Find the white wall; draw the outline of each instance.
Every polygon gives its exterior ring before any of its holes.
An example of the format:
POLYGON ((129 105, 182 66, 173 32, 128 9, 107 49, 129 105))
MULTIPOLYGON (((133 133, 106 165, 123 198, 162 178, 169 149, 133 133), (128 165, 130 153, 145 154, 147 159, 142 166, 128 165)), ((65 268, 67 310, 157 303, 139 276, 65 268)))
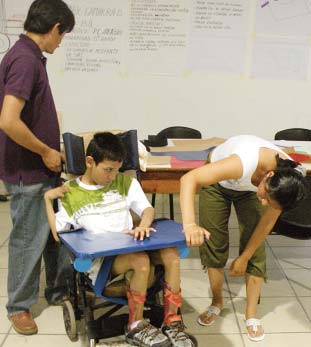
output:
POLYGON ((224 76, 210 75, 203 73, 178 77, 156 76, 130 75, 123 77, 112 75, 94 79, 94 76, 76 75, 70 78, 60 78, 50 71, 50 78, 57 106, 63 115, 63 130, 76 132, 81 131, 107 129, 119 129, 137 128, 140 139, 146 138, 147 134, 155 134, 166 126, 181 125, 198 128, 205 137, 216 136, 226 137, 234 134, 251 133, 267 138, 272 139, 275 132, 281 129, 291 127, 303 127, 310 128, 311 106, 311 82, 300 81, 254 80, 224 76))
MULTIPOLYGON (((51 58, 49 74, 58 109, 63 113, 63 129, 76 132, 89 130, 137 128, 140 140, 146 138, 148 134, 155 134, 165 127, 176 125, 183 125, 199 129, 205 137, 217 136, 226 137, 236 134, 250 133, 271 139, 278 130, 290 127, 303 127, 310 128, 311 106, 311 88, 310 75, 304 80, 251 79, 251 67, 253 56, 253 47, 255 40, 256 12, 260 11, 260 0, 244 0, 250 4, 248 11, 248 28, 244 72, 240 75, 201 71, 184 71, 179 75, 155 75, 139 73, 95 73, 59 73, 59 62, 62 58, 57 52, 51 58)), ((266 7, 262 11, 272 10, 266 7)), ((311 7, 311 0, 307 2, 311 7)), ((308 44, 310 49, 310 39, 308 44)))
MULTIPOLYGON (((255 41, 256 11, 272 11, 272 6, 292 6, 286 1, 272 2, 261 10, 260 5, 265 1, 245 0, 245 4, 249 4, 247 12, 247 24, 245 62, 242 73, 238 75, 214 72, 182 70, 180 74, 164 75, 132 72, 129 68, 122 73, 113 71, 105 73, 68 72, 64 70, 65 53, 63 49, 57 50, 52 56, 48 56, 48 71, 57 109, 62 113, 63 131, 78 132, 92 130, 137 128, 140 140, 146 138, 148 134, 155 134, 167 126, 182 125, 199 129, 205 137, 217 136, 226 137, 236 134, 249 133, 272 139, 276 131, 290 127, 303 127, 310 128, 311 105, 310 98, 311 93, 310 70, 306 75, 306 80, 274 79, 255 79, 250 77, 253 53, 253 46, 255 41)), ((119 6, 126 10, 131 0, 104 0, 67 0, 75 6, 119 6)), ((95 24, 103 27, 106 19, 112 25, 114 18, 94 18, 95 24)), ((294 7, 302 12, 307 5, 311 8, 311 0, 307 0, 294 7)), ((12 0, 2 0, 6 5, 6 14, 13 4, 12 0)), ((182 4, 190 6, 197 0, 177 0, 182 4)), ((311 25, 311 14, 310 17, 298 17, 305 20, 305 25, 311 25)), ((220 0, 210 1, 205 0, 201 3, 226 3, 220 0)), ((311 48, 311 41, 306 39, 306 50, 311 48)), ((14 4, 23 3, 31 0, 14 0, 14 4)), ((227 3, 243 3, 243 0, 235 0, 227 3)), ((293 22, 283 20, 283 27, 293 22)), ((297 25, 297 30, 305 30, 304 26, 297 25)), ((185 32, 190 33, 189 28, 185 28, 185 32)), ((78 22, 84 19, 77 16, 78 22)), ((14 6, 12 13, 17 11, 14 6)), ((309 71, 311 65, 309 57, 309 71)), ((173 54, 170 59, 176 58, 173 54)), ((227 59, 231 58, 229 53, 227 59)))

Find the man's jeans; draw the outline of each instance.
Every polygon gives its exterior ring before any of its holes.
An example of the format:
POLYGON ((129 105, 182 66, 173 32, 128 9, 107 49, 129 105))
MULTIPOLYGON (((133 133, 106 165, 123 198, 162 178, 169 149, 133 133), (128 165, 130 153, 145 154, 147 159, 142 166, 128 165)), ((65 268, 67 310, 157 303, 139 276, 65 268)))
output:
MULTIPOLYGON (((17 184, 13 184, 5 183, 6 188, 10 195, 11 213, 13 227, 9 241, 8 288, 8 302, 7 306, 8 314, 11 315, 27 310, 36 302, 38 296, 42 254, 44 250, 50 233, 46 215, 44 200, 43 195, 49 189, 55 187, 55 178, 41 183, 29 185, 17 184)), ((56 259, 50 258, 51 263, 56 259)))

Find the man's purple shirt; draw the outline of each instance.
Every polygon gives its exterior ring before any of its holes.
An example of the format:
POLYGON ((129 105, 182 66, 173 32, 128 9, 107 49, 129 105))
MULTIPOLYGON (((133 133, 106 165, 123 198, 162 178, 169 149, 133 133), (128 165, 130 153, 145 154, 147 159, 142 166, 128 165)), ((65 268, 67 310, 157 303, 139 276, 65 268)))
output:
MULTIPOLYGON (((2 109, 3 101, 5 95, 11 95, 25 100, 25 105, 21 113, 21 119, 35 136, 50 147, 56 150, 60 151, 60 134, 56 110, 46 70, 46 60, 36 43, 25 35, 21 34, 20 38, 4 57, 0 65, 0 110, 2 109)), ((34 184, 45 180, 56 175, 45 166, 40 156, 19 145, 8 137, 4 132, 0 130, 0 179, 8 183, 17 184, 21 181, 25 184, 34 184)))

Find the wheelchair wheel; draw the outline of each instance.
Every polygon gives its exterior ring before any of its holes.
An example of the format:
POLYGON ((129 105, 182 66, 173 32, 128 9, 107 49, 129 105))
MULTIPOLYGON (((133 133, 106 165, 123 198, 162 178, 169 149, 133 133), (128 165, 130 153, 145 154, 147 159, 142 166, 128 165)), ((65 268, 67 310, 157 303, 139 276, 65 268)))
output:
POLYGON ((65 327, 65 328, 67 335, 71 341, 77 341, 78 339, 77 329, 75 315, 72 304, 69 300, 65 300, 63 303, 63 316, 65 327))

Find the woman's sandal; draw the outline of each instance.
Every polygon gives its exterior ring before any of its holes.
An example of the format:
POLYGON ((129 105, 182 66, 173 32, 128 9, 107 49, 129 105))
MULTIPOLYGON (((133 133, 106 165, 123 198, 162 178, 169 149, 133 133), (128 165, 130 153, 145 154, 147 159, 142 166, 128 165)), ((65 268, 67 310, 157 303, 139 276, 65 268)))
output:
POLYGON ((208 319, 214 314, 215 316, 219 316, 221 309, 215 306, 212 305, 208 307, 207 310, 200 315, 197 320, 198 323, 203 326, 210 326, 215 322, 216 318, 209 323, 205 323, 200 317, 202 316, 207 319, 208 319))
MULTIPOLYGON (((260 326, 262 325, 260 320, 255 318, 250 318, 245 321, 246 325, 246 327, 252 327, 252 330, 255 334, 258 330, 258 326, 260 326)), ((248 333, 248 338, 252 341, 258 342, 263 340, 265 338, 265 334, 263 333, 262 335, 253 337, 248 333)))

